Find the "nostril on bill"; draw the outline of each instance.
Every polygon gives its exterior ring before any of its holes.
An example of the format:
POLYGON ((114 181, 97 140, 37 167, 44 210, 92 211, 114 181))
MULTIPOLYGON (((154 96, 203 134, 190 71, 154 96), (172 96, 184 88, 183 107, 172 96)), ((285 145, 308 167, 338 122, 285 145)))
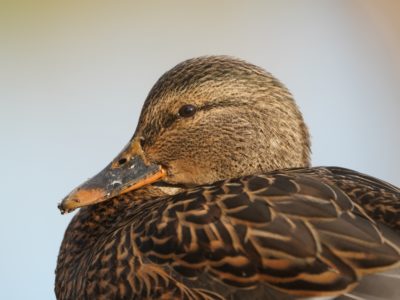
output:
POLYGON ((124 165, 127 161, 127 159, 126 158, 122 158, 118 160, 118 162, 119 166, 120 166, 124 165))

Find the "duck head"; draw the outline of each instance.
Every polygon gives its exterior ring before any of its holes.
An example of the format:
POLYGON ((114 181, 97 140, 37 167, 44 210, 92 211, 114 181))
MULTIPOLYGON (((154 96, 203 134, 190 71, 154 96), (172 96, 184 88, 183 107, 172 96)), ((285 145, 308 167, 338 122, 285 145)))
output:
POLYGON ((277 169, 308 166, 310 161, 310 148, 309 135, 301 115, 289 91, 273 76, 257 66, 227 56, 206 56, 192 59, 182 62, 164 74, 152 88, 144 104, 135 134, 118 156, 101 172, 71 192, 62 202, 59 207, 62 212, 68 212, 80 207, 100 202, 158 181, 169 185, 192 186, 208 183, 223 179, 271 171, 277 169))

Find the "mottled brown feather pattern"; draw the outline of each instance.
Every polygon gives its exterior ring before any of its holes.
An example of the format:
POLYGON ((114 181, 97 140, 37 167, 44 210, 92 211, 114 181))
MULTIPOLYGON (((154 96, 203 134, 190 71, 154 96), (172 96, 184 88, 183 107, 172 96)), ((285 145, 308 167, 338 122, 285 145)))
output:
POLYGON ((400 267, 400 190, 390 184, 357 172, 335 167, 309 168, 309 135, 300 113, 287 89, 272 76, 256 66, 224 56, 198 58, 186 61, 164 74, 152 89, 145 103, 134 138, 141 138, 144 155, 149 162, 162 164, 169 170, 163 184, 177 186, 177 193, 169 196, 162 185, 151 185, 98 204, 80 209, 68 227, 59 254, 56 275, 56 294, 58 299, 293 299, 301 297, 336 297, 349 292, 371 274, 400 267), (181 118, 177 113, 182 104, 195 104, 199 110, 192 118, 181 118))
MULTIPOLYGON (((70 297, 91 297, 104 298, 161 297, 162 293, 178 293, 177 299, 187 293, 193 293, 189 298, 205 297, 201 291, 214 279, 213 285, 227 285, 232 287, 219 292, 229 298, 239 287, 251 290, 275 288, 293 295, 336 295, 351 288, 363 275, 397 264, 400 258, 400 238, 387 233, 390 229, 373 221, 355 203, 351 191, 322 181, 338 175, 352 184, 372 178, 345 169, 313 168, 281 171, 263 175, 241 177, 194 188, 173 196, 163 196, 153 189, 151 199, 144 199, 141 195, 129 194, 111 202, 83 209, 75 218, 85 222, 97 215, 99 224, 80 228, 81 240, 74 236, 66 236, 64 250, 68 256, 77 253, 86 257, 76 258, 79 267, 68 282, 73 284, 68 290, 78 292, 70 297), (204 273, 208 273, 207 282, 199 282, 204 273), (101 232, 91 233, 91 229, 98 228, 102 223, 101 232), (190 286, 191 292, 186 291, 190 286)), ((400 192, 377 180, 375 185, 394 197, 400 197, 400 192)))

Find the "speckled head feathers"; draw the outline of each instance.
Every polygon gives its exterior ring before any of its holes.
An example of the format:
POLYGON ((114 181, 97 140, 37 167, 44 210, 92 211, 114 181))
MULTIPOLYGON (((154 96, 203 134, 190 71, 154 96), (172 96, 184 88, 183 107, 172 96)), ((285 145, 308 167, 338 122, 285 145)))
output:
POLYGON ((142 146, 148 160, 166 166, 170 173, 166 181, 173 183, 196 184, 212 182, 216 180, 284 168, 309 166, 310 145, 308 132, 301 115, 289 91, 273 76, 260 68, 241 60, 225 56, 205 56, 184 61, 165 73, 156 83, 146 99, 135 136, 142 140, 142 146), (196 107, 196 113, 187 119, 179 115, 179 108, 189 104, 196 107))

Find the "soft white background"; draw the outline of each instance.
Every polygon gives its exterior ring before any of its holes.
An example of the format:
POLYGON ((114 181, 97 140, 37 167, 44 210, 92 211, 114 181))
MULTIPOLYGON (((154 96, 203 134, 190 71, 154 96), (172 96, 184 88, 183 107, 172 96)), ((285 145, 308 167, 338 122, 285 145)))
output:
POLYGON ((399 133, 400 91, 400 5, 400 1, 197 1, 37 1, 0 0, 0 186, 1 190, 0 241, 0 299, 53 299, 54 272, 58 248, 71 215, 61 216, 56 207, 57 202, 75 186, 98 171, 114 157, 133 134, 141 105, 152 85, 162 73, 184 59, 204 54, 227 54, 237 56, 264 67, 278 77, 292 90, 313 133, 313 165, 340 165, 362 171, 400 185, 399 133))

